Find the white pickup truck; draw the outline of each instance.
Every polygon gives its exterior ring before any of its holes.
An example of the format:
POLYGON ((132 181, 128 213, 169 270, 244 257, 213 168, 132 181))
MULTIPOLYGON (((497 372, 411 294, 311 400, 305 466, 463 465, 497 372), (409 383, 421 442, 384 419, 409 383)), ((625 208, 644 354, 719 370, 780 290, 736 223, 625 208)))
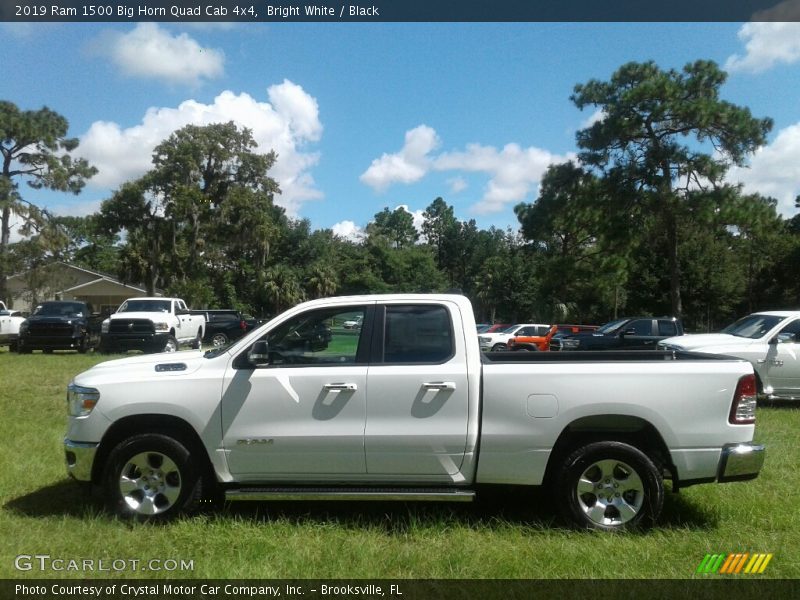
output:
POLYGON ((67 472, 74 478, 99 485, 111 507, 122 515, 143 519, 166 519, 193 509, 202 498, 225 496, 229 500, 472 500, 480 484, 549 485, 567 517, 582 527, 612 530, 648 526, 656 520, 663 505, 663 478, 671 478, 673 490, 698 483, 756 478, 763 462, 765 447, 753 443, 756 400, 754 372, 748 362, 656 352, 550 353, 481 353, 476 339, 474 318, 468 298, 454 295, 382 295, 315 300, 294 307, 229 346, 204 352, 132 357, 102 363, 76 376, 68 387, 69 426, 64 440, 67 472), (362 328, 345 328, 343 323, 361 317, 362 328))
POLYGON ((679 350, 707 354, 734 357, 749 361, 754 367, 759 395, 763 398, 773 400, 800 400, 800 311, 769 311, 752 314, 737 321, 716 334, 699 334, 668 338, 658 343, 660 348, 667 350, 679 350))
POLYGON ((142 297, 127 299, 117 311, 102 323, 100 350, 107 353, 134 349, 149 352, 176 352, 180 345, 190 345, 194 349, 200 349, 204 329, 206 324, 204 315, 191 313, 184 301, 178 298, 142 297))
POLYGON ((11 310, 7 310, 2 302, 0 302, 0 330, 0 346, 8 345, 11 352, 16 351, 18 345, 20 329, 21 324, 27 319, 19 311, 11 310))

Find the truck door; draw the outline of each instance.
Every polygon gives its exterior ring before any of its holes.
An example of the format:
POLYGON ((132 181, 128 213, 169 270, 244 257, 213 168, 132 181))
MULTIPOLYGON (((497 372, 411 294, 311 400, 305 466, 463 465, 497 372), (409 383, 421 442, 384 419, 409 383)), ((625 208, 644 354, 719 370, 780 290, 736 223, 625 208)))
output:
POLYGON ((651 319, 638 319, 632 321, 624 326, 621 339, 621 348, 626 350, 641 349, 654 349, 659 338, 654 331, 655 320, 651 319))
POLYGON ((378 306, 368 379, 366 434, 365 439, 367 473, 371 475, 404 475, 408 478, 453 480, 450 476, 458 473, 465 455, 468 429, 468 386, 465 340, 456 338, 450 311, 443 303, 398 303, 378 306))
POLYGON ((782 328, 772 343, 768 344, 765 360, 768 381, 777 393, 783 395, 800 396, 800 320, 794 320, 782 328))
POLYGON ((223 385, 222 406, 223 442, 230 471, 240 481, 269 478, 280 480, 282 474, 289 478, 306 475, 308 480, 323 480, 332 476, 361 475, 365 474, 364 431, 366 412, 367 364, 373 305, 349 305, 332 308, 313 309, 291 317, 271 330, 264 338, 268 345, 269 364, 255 368, 247 357, 249 348, 239 353, 227 371, 223 385), (365 319, 365 326, 359 329, 344 329, 343 322, 359 318, 365 319))

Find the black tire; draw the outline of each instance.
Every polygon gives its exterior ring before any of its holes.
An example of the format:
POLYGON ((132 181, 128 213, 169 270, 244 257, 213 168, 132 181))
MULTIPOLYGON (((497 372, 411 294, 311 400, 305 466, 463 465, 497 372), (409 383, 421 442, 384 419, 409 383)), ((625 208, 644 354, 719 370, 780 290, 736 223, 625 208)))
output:
POLYGON ((77 349, 78 353, 83 354, 87 353, 88 349, 88 341, 87 336, 84 336, 80 339, 79 344, 77 349))
POLYGON ((173 335, 168 335, 165 340, 163 345, 160 351, 170 353, 176 352, 180 348, 176 339, 173 335))
POLYGON ((503 343, 499 343, 492 346, 491 351, 495 352, 502 351, 506 351, 507 349, 507 345, 503 343))
POLYGON ((45 354, 51 354, 55 351, 51 348, 45 348, 41 351, 45 354))
POLYGON ((563 461, 557 477, 555 489, 556 499, 565 517, 580 528, 613 531, 642 529, 652 526, 656 521, 663 507, 664 495, 663 478, 659 469, 649 457, 637 448, 621 442, 603 441, 588 444, 574 451, 563 461))
POLYGON ((17 352, 18 350, 18 344, 15 342, 11 342, 9 345, 9 352, 17 352))
POLYGON ((228 344, 229 340, 228 336, 223 332, 218 332, 212 336, 211 340, 211 344, 215 347, 220 347, 228 344))
POLYGON ((202 338, 203 334, 202 329, 199 329, 197 335, 195 339, 192 343, 190 348, 197 350, 201 349, 202 345, 202 338))
POLYGON ((103 486, 109 509, 122 517, 143 521, 164 521, 195 510, 200 502, 202 491, 202 477, 197 464, 191 458, 186 446, 180 441, 167 435, 154 433, 136 435, 119 443, 110 453, 104 469, 103 486))

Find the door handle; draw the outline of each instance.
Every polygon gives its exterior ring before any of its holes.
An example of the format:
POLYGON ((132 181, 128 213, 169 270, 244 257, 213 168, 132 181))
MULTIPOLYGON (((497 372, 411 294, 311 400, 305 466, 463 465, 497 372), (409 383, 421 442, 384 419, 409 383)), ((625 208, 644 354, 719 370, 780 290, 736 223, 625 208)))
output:
POLYGON ((455 390, 456 386, 455 382, 451 382, 427 382, 423 384, 423 388, 431 390, 455 390))
POLYGON ((324 385, 324 389, 332 391, 357 391, 357 384, 353 383, 330 383, 324 385))

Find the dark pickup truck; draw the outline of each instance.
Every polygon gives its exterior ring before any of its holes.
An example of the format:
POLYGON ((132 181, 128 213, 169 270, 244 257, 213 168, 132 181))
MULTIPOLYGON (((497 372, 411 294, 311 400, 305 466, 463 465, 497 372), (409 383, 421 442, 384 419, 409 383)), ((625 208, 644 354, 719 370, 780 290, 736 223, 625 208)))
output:
POLYGON ((76 350, 81 354, 98 345, 100 337, 101 315, 92 315, 89 307, 86 303, 77 301, 47 301, 38 305, 30 316, 20 326, 17 348, 20 353, 29 353, 37 349, 42 350, 47 353, 57 349, 76 350))
POLYGON ((618 319, 605 324, 592 332, 585 332, 556 336, 550 341, 550 351, 597 350, 630 350, 655 349, 658 342, 669 337, 684 335, 682 323, 674 317, 633 317, 618 319))

